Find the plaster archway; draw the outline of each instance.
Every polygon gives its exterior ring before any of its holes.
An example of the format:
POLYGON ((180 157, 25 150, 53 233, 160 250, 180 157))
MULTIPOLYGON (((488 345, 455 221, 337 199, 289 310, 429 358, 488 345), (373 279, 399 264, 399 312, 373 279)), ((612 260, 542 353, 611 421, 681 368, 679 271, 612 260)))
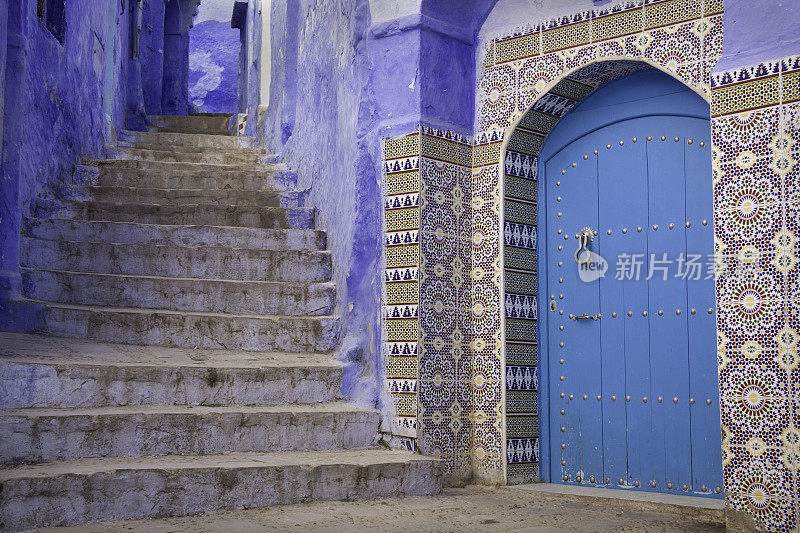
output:
MULTIPOLYGON (((539 454, 547 451, 539 445, 548 442, 547 421, 547 398, 540 393, 545 389, 548 379, 546 369, 547 354, 537 333, 541 327, 538 319, 548 314, 538 274, 544 268, 543 235, 538 233, 542 211, 538 208, 543 176, 535 174, 539 165, 539 150, 556 124, 585 98, 610 82, 638 71, 649 70, 664 72, 685 87, 684 83, 672 72, 651 62, 623 60, 608 58, 572 70, 563 74, 542 88, 526 113, 513 123, 505 135, 501 150, 500 185, 502 232, 500 262, 503 272, 501 288, 505 309, 503 325, 504 337, 502 357, 504 366, 502 373, 506 378, 505 423, 506 480, 510 483, 539 481, 539 454)), ((698 87, 693 90, 703 96, 698 87)), ((708 166, 710 170, 711 162, 709 153, 708 166)))

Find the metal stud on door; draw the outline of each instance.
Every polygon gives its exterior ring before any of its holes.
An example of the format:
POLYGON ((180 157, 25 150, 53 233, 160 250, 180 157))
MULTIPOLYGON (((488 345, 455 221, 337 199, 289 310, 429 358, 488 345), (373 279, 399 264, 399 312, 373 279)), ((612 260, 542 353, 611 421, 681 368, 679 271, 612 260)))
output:
POLYGON ((550 375, 555 376, 551 412, 557 417, 558 431, 552 432, 551 455, 560 459, 552 463, 551 477, 561 479, 582 480, 591 476, 602 477, 602 454, 594 439, 602 416, 599 402, 579 399, 584 393, 593 398, 600 394, 600 383, 591 378, 600 374, 599 353, 596 349, 599 339, 599 322, 595 320, 579 320, 577 316, 599 314, 599 293, 597 280, 583 282, 593 276, 593 253, 591 247, 597 226, 597 209, 584 209, 597 198, 597 165, 586 164, 584 160, 578 165, 580 149, 564 152, 547 163, 546 175, 561 175, 560 181, 547 181, 547 199, 548 223, 553 212, 552 224, 548 224, 548 291, 560 300, 560 304, 569 314, 550 317, 549 351, 550 375), (562 243, 570 245, 558 249, 562 243))
MULTIPOLYGON (((702 255, 704 267, 714 247, 709 221, 712 211, 708 120, 698 116, 654 116, 631 111, 631 118, 610 123, 577 137, 574 123, 567 133, 572 140, 553 153, 543 152, 542 170, 546 208, 541 230, 546 237, 546 285, 550 304, 566 314, 548 313, 546 322, 549 383, 550 477, 552 481, 625 487, 641 490, 717 495, 714 488, 722 485, 716 368, 713 281, 704 270, 700 279, 686 278, 686 256, 702 255)), ((687 95, 665 96, 667 100, 679 103, 687 95)))

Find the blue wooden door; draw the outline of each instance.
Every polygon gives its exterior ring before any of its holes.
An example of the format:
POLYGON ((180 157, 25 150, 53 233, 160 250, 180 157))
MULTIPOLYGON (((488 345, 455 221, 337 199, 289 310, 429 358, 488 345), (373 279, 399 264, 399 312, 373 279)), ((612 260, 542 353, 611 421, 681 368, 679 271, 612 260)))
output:
POLYGON ((540 230, 546 237, 546 256, 540 264, 542 283, 547 289, 547 320, 543 322, 549 381, 545 391, 548 408, 550 481, 721 497, 722 477, 713 272, 712 189, 708 107, 700 98, 660 73, 651 72, 620 80, 590 97, 555 128, 542 151, 540 173, 544 178, 540 202, 545 212, 540 230))

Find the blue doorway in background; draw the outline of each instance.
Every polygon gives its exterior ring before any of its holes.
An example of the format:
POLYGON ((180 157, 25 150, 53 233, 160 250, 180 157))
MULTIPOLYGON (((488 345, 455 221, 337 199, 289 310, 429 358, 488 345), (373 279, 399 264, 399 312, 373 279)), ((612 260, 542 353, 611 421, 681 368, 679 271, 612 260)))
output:
POLYGON ((555 126, 542 149, 539 161, 540 228, 546 252, 539 260, 540 306, 547 314, 540 324, 540 346, 546 359, 546 379, 542 389, 542 423, 549 426, 544 479, 554 482, 722 497, 720 418, 716 346, 711 148, 708 103, 686 87, 659 71, 642 71, 611 83, 586 98, 555 126))

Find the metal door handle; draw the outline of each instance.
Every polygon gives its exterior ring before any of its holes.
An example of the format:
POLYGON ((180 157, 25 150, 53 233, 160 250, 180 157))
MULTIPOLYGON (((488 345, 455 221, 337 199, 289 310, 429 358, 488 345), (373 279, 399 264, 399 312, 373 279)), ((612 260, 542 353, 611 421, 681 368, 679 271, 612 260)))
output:
POLYGON ((571 314, 568 316, 573 320, 587 320, 591 319, 596 321, 602 317, 603 316, 599 313, 593 315, 589 315, 585 313, 581 315, 577 315, 571 314))
POLYGON ((589 261, 588 256, 586 260, 581 259, 582 252, 590 253, 588 246, 593 240, 594 232, 589 228, 585 226, 576 236, 579 241, 577 250, 575 252, 574 257, 577 264, 582 265, 589 261))

